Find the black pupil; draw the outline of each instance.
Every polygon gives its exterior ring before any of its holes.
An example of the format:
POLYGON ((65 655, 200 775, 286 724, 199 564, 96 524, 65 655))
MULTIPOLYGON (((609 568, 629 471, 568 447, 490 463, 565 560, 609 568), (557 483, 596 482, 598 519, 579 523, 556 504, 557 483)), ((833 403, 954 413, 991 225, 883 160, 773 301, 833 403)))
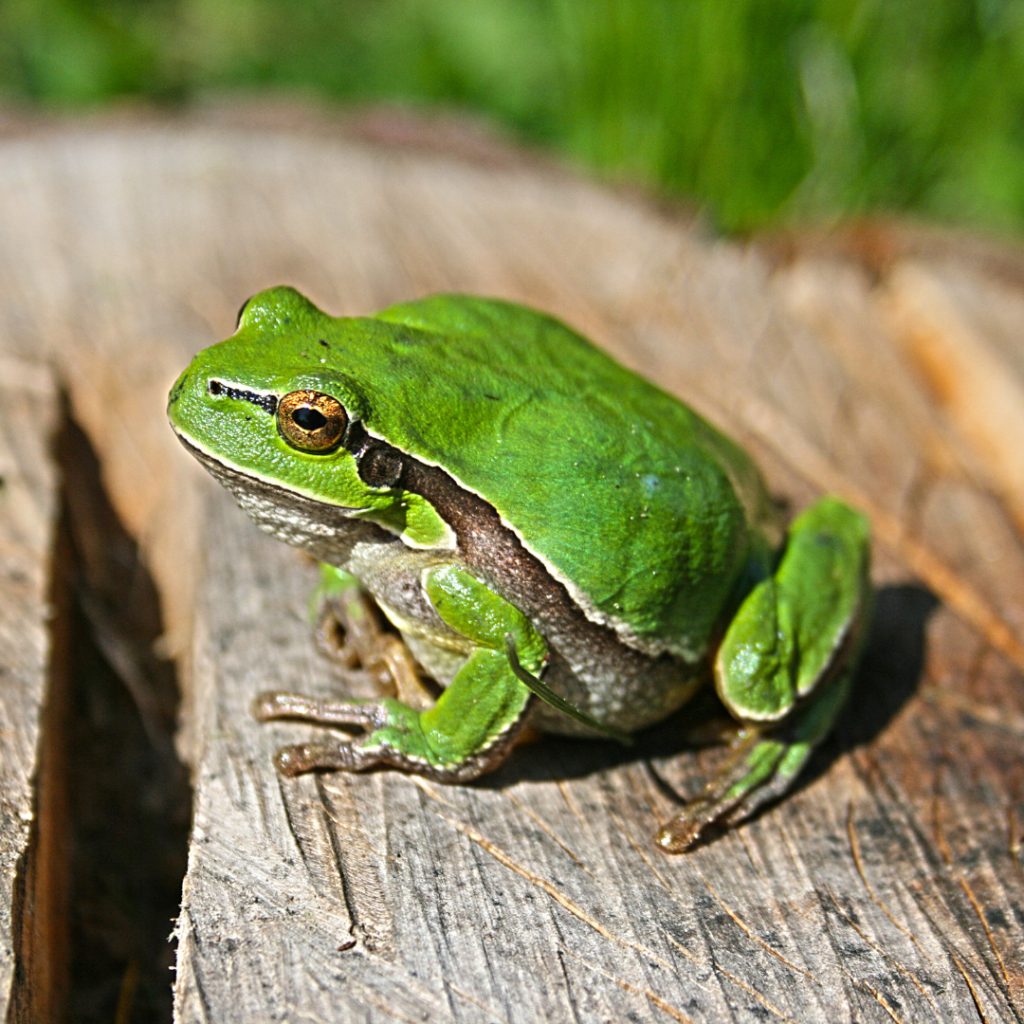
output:
POLYGON ((313 408, 305 407, 294 410, 292 414, 293 421, 302 429, 308 432, 313 432, 325 426, 327 422, 326 417, 319 411, 313 408))

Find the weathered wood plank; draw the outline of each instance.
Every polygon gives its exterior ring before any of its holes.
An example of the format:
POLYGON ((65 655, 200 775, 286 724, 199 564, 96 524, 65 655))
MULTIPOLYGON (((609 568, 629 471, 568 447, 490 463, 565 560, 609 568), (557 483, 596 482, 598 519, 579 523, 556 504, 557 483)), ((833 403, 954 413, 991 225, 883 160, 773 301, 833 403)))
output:
POLYGON ((62 668, 53 664, 54 644, 50 630, 55 618, 52 603, 61 585, 53 580, 51 560, 57 541, 58 479, 51 445, 57 422, 58 403, 53 377, 45 365, 0 354, 0 1017, 12 1021, 59 1019, 64 1008, 67 946, 67 852, 64 846, 63 767, 60 762, 61 697, 47 688, 62 668))
POLYGON ((75 413, 103 458, 107 485, 124 520, 140 539, 164 595, 170 644, 189 669, 189 710, 182 744, 195 768, 197 814, 179 932, 178 1019, 620 1020, 1013 1021, 1024 1015, 1024 880, 1020 858, 1024 716, 1024 552, 1010 490, 954 409, 921 373, 896 306, 906 261, 953 281, 942 292, 1021 387, 1020 281, 977 264, 903 249, 881 268, 849 251, 788 254, 718 242, 639 203, 532 164, 474 160, 284 129, 197 124, 67 130, 0 145, 2 313, 10 352, 50 351, 66 379, 75 413), (328 693, 338 677, 313 651, 303 618, 310 571, 300 557, 256 533, 224 496, 200 483, 162 422, 165 390, 192 351, 230 331, 238 304, 261 286, 295 283, 331 312, 357 313, 440 288, 499 295, 545 307, 589 334, 625 362, 695 404, 755 452, 776 489, 798 506, 822 488, 839 491, 871 512, 877 536, 878 617, 852 709, 797 793, 750 824, 682 858, 664 858, 649 846, 653 823, 674 811, 666 785, 692 793, 717 753, 682 751, 668 728, 626 756, 605 744, 544 741, 474 787, 441 788, 391 773, 278 780, 268 760, 275 746, 307 734, 299 725, 258 726, 247 712, 253 694, 271 686, 328 693))

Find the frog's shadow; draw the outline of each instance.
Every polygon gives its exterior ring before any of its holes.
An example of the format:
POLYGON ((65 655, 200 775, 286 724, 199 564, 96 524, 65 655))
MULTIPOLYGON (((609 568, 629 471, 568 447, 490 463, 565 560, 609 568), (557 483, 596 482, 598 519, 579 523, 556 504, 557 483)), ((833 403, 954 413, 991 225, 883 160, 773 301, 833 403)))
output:
MULTIPOLYGON (((939 602, 931 592, 915 584, 884 587, 876 593, 872 625, 862 662, 854 681, 849 701, 830 737, 820 745, 790 793, 800 790, 826 772, 834 761, 856 747, 867 745, 882 732, 917 688, 924 663, 926 624, 939 602)), ((610 742, 545 736, 538 744, 518 748, 501 768, 481 778, 475 785, 484 788, 501 788, 525 781, 549 781, 579 778, 640 761, 686 758, 695 763, 695 748, 684 739, 702 720, 729 717, 710 689, 664 722, 638 735, 634 746, 626 747, 610 742)), ((659 785, 681 802, 681 797, 654 772, 659 785)))

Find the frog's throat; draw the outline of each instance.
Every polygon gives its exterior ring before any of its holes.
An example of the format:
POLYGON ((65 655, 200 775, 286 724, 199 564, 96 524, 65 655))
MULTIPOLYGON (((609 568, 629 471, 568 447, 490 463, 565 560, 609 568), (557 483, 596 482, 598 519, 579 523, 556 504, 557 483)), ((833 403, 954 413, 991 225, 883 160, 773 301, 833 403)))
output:
POLYGON ((175 432, 184 446, 214 478, 231 492, 239 505, 262 530, 291 545, 308 551, 319 560, 334 564, 346 560, 352 547, 361 542, 386 542, 395 540, 395 535, 369 520, 351 516, 357 510, 324 502, 234 466, 206 450, 180 432, 175 432))

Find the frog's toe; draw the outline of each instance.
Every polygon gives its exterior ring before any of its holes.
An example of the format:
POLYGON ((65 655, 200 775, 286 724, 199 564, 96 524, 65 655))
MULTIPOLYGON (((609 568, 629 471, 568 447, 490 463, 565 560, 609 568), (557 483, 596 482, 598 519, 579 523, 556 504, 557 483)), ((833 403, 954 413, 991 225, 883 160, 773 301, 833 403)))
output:
POLYGON ((738 737, 734 747, 734 753, 727 764, 711 781, 701 795, 688 803, 684 809, 655 835, 655 842, 665 853, 679 853, 687 851, 712 828, 735 825, 751 816, 756 810, 780 796, 789 789, 813 748, 808 744, 789 744, 776 739, 764 738, 754 730, 738 737))
POLYGON ((654 835, 654 843, 666 853, 673 854, 686 852, 694 846, 702 834, 715 822, 716 816, 713 803, 698 797, 687 805, 686 810, 680 813, 654 835))
POLYGON ((360 750, 345 741, 335 743, 313 743, 289 745, 279 749, 274 757, 274 764, 281 774, 290 777, 316 770, 330 770, 357 771, 370 765, 376 761, 368 762, 360 750))
POLYGON ((353 726, 365 729, 378 728, 387 721, 386 711, 380 703, 355 701, 324 701, 293 693, 273 691, 260 694, 254 701, 252 708, 254 717, 260 721, 287 719, 299 720, 326 726, 353 726))

